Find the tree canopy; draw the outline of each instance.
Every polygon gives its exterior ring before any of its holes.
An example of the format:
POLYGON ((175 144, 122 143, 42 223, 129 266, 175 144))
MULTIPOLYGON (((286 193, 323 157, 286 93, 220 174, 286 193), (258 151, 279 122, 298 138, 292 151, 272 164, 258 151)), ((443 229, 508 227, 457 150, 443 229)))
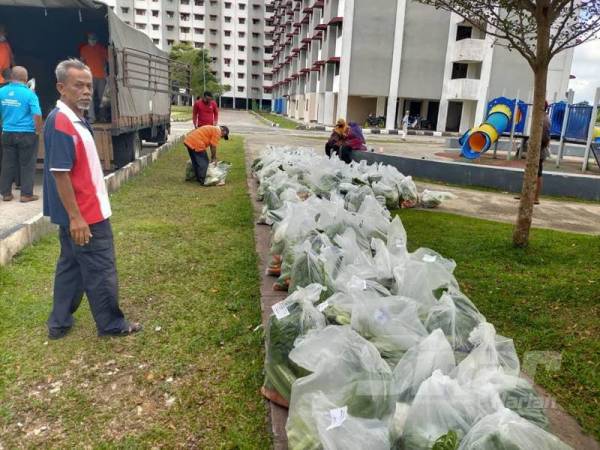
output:
POLYGON ((186 86, 190 84, 192 94, 200 97, 205 90, 212 92, 214 96, 218 97, 229 90, 229 86, 220 84, 219 80, 212 71, 211 63, 212 59, 207 49, 197 49, 186 43, 177 43, 172 48, 170 54, 170 58, 179 63, 189 66, 190 70, 184 69, 184 66, 175 66, 172 71, 172 80, 176 86, 186 86))

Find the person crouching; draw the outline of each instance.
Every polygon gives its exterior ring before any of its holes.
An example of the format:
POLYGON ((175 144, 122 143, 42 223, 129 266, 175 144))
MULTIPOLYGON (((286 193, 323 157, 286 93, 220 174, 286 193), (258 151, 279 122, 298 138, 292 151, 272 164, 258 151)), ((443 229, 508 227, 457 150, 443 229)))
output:
POLYGON ((195 129, 186 135, 184 140, 184 144, 188 151, 192 165, 197 181, 202 185, 204 185, 207 172, 210 163, 217 163, 217 148, 221 138, 229 140, 229 129, 225 126, 216 126, 206 125, 195 129), (207 153, 209 147, 211 155, 210 162, 207 153))

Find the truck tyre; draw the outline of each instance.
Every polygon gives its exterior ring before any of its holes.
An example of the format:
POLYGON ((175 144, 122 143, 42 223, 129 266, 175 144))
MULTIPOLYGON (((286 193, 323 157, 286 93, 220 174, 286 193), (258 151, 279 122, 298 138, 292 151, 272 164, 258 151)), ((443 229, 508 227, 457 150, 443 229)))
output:
POLYGON ((113 137, 113 146, 114 162, 117 169, 122 167, 138 158, 141 154, 142 144, 138 131, 127 133, 113 137))

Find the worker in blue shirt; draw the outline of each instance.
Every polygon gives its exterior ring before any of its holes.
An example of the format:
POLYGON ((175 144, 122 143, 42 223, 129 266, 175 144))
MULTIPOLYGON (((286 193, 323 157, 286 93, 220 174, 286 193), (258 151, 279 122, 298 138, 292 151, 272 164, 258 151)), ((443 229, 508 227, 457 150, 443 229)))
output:
POLYGON ((42 116, 38 96, 27 87, 28 73, 24 67, 16 66, 11 69, 10 83, 0 89, 0 113, 2 117, 2 144, 3 150, 0 177, 0 193, 5 201, 13 200, 12 189, 12 183, 20 173, 21 189, 20 201, 24 203, 38 200, 38 196, 33 194, 35 172, 38 149, 38 136, 42 128, 42 116))

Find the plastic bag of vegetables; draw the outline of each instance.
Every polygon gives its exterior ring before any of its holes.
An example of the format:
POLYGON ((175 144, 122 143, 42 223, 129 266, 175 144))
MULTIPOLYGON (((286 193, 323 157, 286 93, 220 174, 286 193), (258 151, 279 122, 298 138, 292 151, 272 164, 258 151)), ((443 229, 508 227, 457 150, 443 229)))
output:
POLYGON ((422 193, 420 197, 420 205, 425 208, 436 208, 444 201, 453 199, 457 196, 449 192, 441 191, 432 191, 425 189, 422 193))
POLYGON ((457 291, 453 291, 444 294, 431 308, 425 321, 425 326, 429 332, 439 328, 443 331, 454 350, 468 354, 472 348, 472 344, 469 340, 470 333, 481 323, 485 321, 485 317, 480 313, 472 302, 463 294, 457 291))
POLYGON ((417 392, 408 414, 403 433, 402 440, 405 449, 418 450, 430 450, 438 439, 449 432, 454 431, 460 439, 465 436, 475 423, 481 418, 493 413, 503 407, 497 393, 491 392, 488 398, 484 402, 474 393, 462 388, 457 381, 445 375, 440 371, 435 371, 432 376, 423 382, 417 392))
POLYGON ((431 377, 434 371, 438 370, 448 376, 456 366, 453 351, 442 330, 436 329, 419 343, 408 350, 400 360, 393 371, 395 386, 395 392, 399 402, 408 403, 412 402, 422 382, 431 377))
POLYGON ((224 184, 226 180, 228 174, 231 168, 231 164, 224 161, 220 161, 214 164, 210 164, 207 170, 205 179, 204 186, 215 186, 224 184))
POLYGON ((302 417, 306 422, 300 422, 300 417, 290 424, 288 432, 288 444, 290 450, 307 450, 311 449, 338 450, 390 450, 390 444, 389 431, 384 422, 376 419, 368 419, 355 417, 349 414, 345 405, 340 406, 331 400, 323 392, 319 391, 305 395, 299 402, 296 408, 305 412, 302 417))
POLYGON ((368 302, 356 302, 352 310, 351 325, 354 330, 374 345, 379 351, 382 357, 394 367, 406 351, 429 335, 418 316, 418 305, 410 299, 399 297, 384 297, 369 300, 368 302))
POLYGON ((316 309, 314 305, 319 299, 324 286, 313 284, 303 289, 299 289, 284 300, 273 307, 273 313, 269 318, 266 330, 265 388, 263 393, 274 401, 273 395, 269 395, 268 390, 274 390, 285 399, 289 401, 292 383, 301 372, 289 362, 288 356, 293 347, 295 340, 312 329, 320 329, 326 327, 326 321, 324 315, 316 309))
POLYGON ((403 207, 408 208, 416 206, 418 199, 418 191, 416 186, 411 176, 408 176, 403 179, 398 186, 403 207))
POLYGON ((573 450, 555 436, 547 432, 508 409, 504 408, 483 418, 474 425, 461 442, 458 450, 573 450))
POLYGON ((305 415, 307 411, 295 409, 295 402, 308 394, 320 391, 325 392, 330 400, 338 406, 348 406, 348 413, 356 417, 384 419, 394 413, 395 401, 392 391, 392 372, 388 365, 383 361, 375 347, 347 326, 328 326, 323 329, 309 331, 296 345, 289 355, 290 360, 298 366, 312 373, 305 377, 298 379, 293 385, 290 406, 290 419, 292 429, 296 417, 305 415))

